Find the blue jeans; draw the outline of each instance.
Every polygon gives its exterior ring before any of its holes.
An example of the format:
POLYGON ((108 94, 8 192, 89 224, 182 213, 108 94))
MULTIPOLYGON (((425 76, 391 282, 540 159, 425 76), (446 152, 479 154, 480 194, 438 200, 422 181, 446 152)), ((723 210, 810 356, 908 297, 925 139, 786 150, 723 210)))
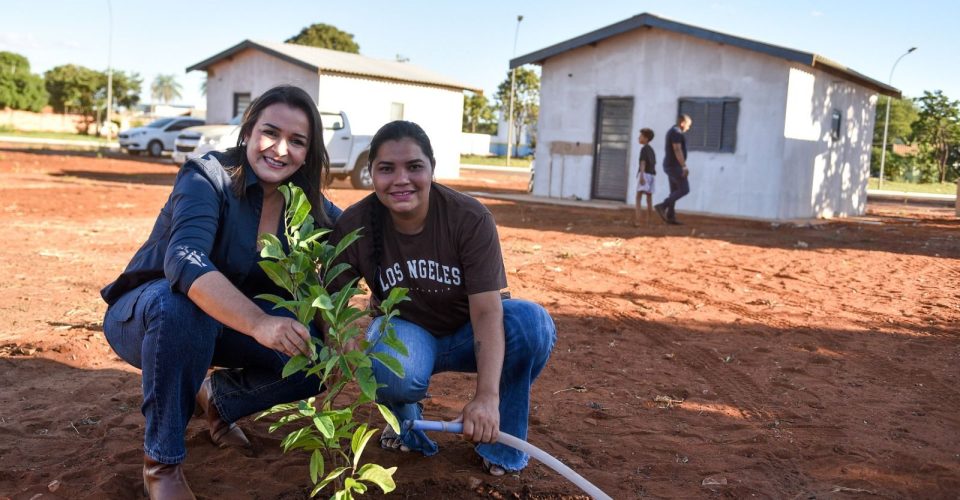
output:
MULTIPOLYGON (((301 373, 282 379, 282 369, 289 357, 261 345, 252 338, 222 325, 205 313, 186 296, 170 288, 169 282, 162 279, 146 283, 127 293, 107 309, 103 327, 106 338, 115 352, 128 363, 142 370, 143 405, 141 409, 145 419, 144 451, 154 460, 169 464, 181 463, 185 457, 185 431, 194 409, 196 395, 211 365, 228 367, 212 373, 213 403, 225 421, 230 422, 273 406, 314 396, 319 392, 319 380, 313 377, 307 378, 301 373)), ((269 314, 290 316, 286 310, 272 311, 272 304, 259 304, 269 314)), ((311 328, 311 335, 317 336, 315 329, 311 328)))
POLYGON ((672 219, 675 218, 675 203, 681 198, 690 193, 689 178, 683 175, 682 169, 672 170, 674 169, 665 169, 665 172, 668 177, 670 192, 667 198, 660 204, 665 207, 668 218, 672 219))
MULTIPOLYGON (((407 348, 409 356, 403 357, 381 342, 371 352, 386 352, 397 358, 403 366, 405 377, 401 380, 379 362, 372 364, 377 382, 386 385, 378 390, 377 401, 389 407, 400 421, 421 419, 422 410, 417 403, 425 397, 431 376, 443 372, 477 372, 473 328, 469 322, 449 336, 436 337, 417 324, 394 317, 392 322, 396 332, 407 348)), ((544 308, 528 301, 508 299, 502 302, 504 315, 505 353, 500 384, 500 430, 524 440, 527 436, 530 393, 531 385, 547 362, 556 339, 556 331, 553 321, 544 308)), ((492 463, 512 471, 523 469, 529 460, 527 454, 501 444, 480 444, 475 447, 478 454, 492 463)), ((429 456, 437 453, 439 447, 422 431, 407 431, 401 437, 405 446, 429 456)), ((367 334, 369 341, 377 338, 383 317, 379 317, 370 324, 367 334)))

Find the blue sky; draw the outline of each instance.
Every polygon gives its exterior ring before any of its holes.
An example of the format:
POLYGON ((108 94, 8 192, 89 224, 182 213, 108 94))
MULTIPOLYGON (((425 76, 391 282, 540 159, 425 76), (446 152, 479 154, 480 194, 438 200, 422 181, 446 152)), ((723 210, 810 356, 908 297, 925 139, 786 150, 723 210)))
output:
MULTIPOLYGON (((157 74, 174 74, 182 86, 183 102, 196 104, 203 99, 199 90, 202 73, 185 74, 185 68, 247 38, 281 42, 311 23, 325 22, 353 34, 365 56, 392 59, 401 54, 411 62, 484 89, 489 97, 504 78, 513 50, 517 14, 525 16, 519 28, 516 56, 528 53, 645 12, 714 30, 826 56, 878 80, 887 81, 893 62, 912 45, 919 49, 899 62, 892 83, 910 97, 938 88, 953 99, 960 99, 960 67, 957 63, 959 2, 951 0, 925 1, 801 0, 776 2, 755 0, 691 0, 675 2, 552 0, 467 2, 408 0, 376 1, 234 0, 112 0, 112 64, 115 69, 139 72, 144 80, 143 100, 150 101, 149 84, 157 74)), ((35 74, 67 62, 105 70, 108 58, 108 0, 33 0, 28 2, 0 0, 3 16, 0 48, 27 56, 35 74)))

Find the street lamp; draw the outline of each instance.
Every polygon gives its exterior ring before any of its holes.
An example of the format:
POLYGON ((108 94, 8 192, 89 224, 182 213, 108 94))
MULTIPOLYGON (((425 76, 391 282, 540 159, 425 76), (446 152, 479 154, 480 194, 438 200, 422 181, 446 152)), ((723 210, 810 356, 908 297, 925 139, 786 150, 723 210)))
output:
POLYGON ((107 74, 108 78, 107 87, 107 111, 106 116, 107 124, 107 141, 111 140, 112 130, 112 57, 112 10, 111 1, 107 0, 108 10, 108 63, 107 74))
MULTIPOLYGON (((884 178, 884 173, 887 139, 889 122, 890 104, 892 97, 888 96, 886 106, 884 128, 882 147, 880 169, 878 185, 878 189, 882 189, 884 178)), ((911 47, 908 51, 900 56, 895 62, 891 70, 887 85, 892 85, 892 78, 895 68, 902 58, 908 55, 916 50, 916 47, 911 47)))
MULTIPOLYGON (((511 68, 511 81, 509 99, 509 108, 507 120, 508 128, 508 140, 507 147, 506 166, 510 166, 510 162, 513 142, 513 119, 515 78, 515 68, 511 68)), ((512 57, 515 57, 517 41, 519 31, 520 23, 523 19, 523 15, 518 15, 513 48, 513 53, 512 57)))

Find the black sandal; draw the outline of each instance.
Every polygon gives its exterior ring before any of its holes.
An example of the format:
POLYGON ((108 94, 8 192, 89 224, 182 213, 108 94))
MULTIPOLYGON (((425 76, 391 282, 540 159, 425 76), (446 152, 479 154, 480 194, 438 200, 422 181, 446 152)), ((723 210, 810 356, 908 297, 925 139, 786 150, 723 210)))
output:
POLYGON ((410 448, 403 444, 401 438, 393 429, 390 425, 387 425, 382 432, 379 440, 381 448, 388 450, 398 450, 402 452, 409 452, 410 448))

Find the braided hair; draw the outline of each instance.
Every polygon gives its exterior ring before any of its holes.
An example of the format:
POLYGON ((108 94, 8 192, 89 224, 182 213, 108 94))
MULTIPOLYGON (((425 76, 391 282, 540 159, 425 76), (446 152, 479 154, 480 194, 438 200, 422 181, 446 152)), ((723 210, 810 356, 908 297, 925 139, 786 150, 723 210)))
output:
MULTIPOLYGON (((380 148, 385 142, 406 139, 411 139, 419 146, 422 152, 430 161, 431 169, 435 168, 436 162, 430 139, 419 125, 409 121, 397 120, 386 124, 377 131, 370 144, 370 151, 366 168, 370 169, 371 177, 373 173, 372 169, 380 148)), ((387 209, 375 194, 370 205, 369 224, 372 237, 370 260, 376 270, 376 276, 380 277, 383 248, 383 233, 387 209)), ((379 298, 381 293, 377 286, 372 286, 374 295, 379 298)))

